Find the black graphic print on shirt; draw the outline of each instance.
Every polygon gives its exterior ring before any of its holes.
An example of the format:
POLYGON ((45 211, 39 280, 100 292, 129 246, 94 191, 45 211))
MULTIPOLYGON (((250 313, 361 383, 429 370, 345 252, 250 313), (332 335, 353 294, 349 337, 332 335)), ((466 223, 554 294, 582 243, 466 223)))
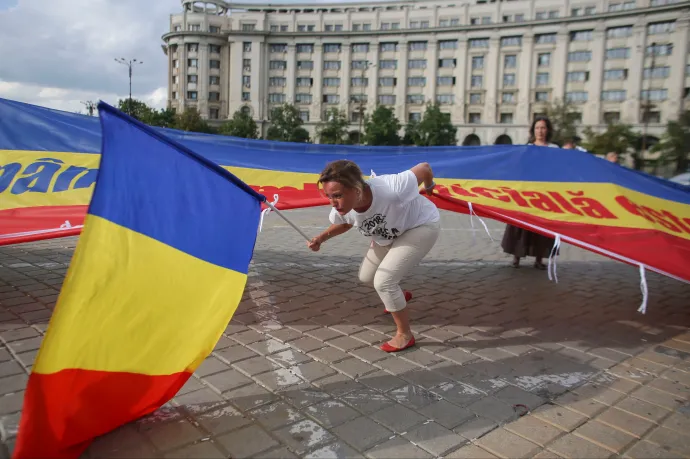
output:
POLYGON ((360 233, 366 236, 375 236, 390 240, 397 238, 400 233, 396 228, 390 229, 386 228, 387 223, 384 215, 376 214, 371 217, 364 220, 358 229, 360 233))

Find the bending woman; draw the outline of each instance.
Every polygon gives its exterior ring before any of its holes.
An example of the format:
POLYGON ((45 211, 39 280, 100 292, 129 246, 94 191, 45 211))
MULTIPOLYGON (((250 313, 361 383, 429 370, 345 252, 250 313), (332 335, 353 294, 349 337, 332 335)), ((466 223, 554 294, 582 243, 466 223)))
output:
POLYGON ((307 243, 310 250, 317 251, 324 242, 347 231, 354 226, 363 235, 371 238, 371 244, 359 270, 359 280, 363 283, 374 286, 387 311, 391 313, 397 328, 396 336, 380 348, 387 352, 396 352, 413 346, 415 341, 410 328, 407 304, 412 295, 408 292, 403 292, 399 285, 402 278, 427 255, 437 240, 440 232, 440 216, 437 208, 431 201, 419 194, 419 186, 423 184, 427 194, 431 193, 435 185, 432 171, 428 163, 421 163, 406 171, 396 174, 376 176, 365 181, 359 167, 353 161, 339 160, 328 164, 321 174, 318 181, 333 207, 330 214, 331 227, 307 243))

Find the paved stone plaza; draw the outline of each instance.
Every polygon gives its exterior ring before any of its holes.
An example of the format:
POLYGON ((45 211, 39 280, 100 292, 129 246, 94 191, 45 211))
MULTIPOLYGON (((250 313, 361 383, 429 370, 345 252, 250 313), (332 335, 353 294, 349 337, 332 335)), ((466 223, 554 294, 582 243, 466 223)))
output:
MULTIPOLYGON (((365 457, 372 458, 617 457, 690 457, 690 285, 647 273, 650 296, 647 316, 636 312, 641 300, 639 270, 566 245, 557 263, 558 283, 549 282, 546 272, 533 269, 529 261, 516 271, 499 247, 503 224, 487 221, 494 243, 475 218, 473 234, 469 217, 442 212, 443 232, 434 250, 403 284, 416 295, 409 305, 419 346, 392 356, 377 349, 395 329, 391 318, 385 314, 374 290, 356 283, 357 268, 369 241, 353 231, 324 245, 319 253, 310 252, 298 234, 274 214, 269 214, 259 238, 244 298, 217 347, 177 396, 161 410, 96 440, 85 456, 92 458, 220 458, 365 457)), ((26 382, 77 240, 71 238, 0 248, 0 410, 4 456, 12 450, 26 382)), ((321 208, 287 212, 294 222, 313 235, 326 226, 328 210, 321 208)))

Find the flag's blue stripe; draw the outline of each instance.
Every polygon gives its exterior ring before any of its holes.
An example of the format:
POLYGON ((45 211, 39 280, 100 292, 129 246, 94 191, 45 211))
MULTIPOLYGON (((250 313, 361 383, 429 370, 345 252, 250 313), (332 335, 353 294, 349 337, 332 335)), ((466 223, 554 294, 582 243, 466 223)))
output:
POLYGON ((89 209, 90 213, 150 237, 202 260, 246 274, 253 251, 259 222, 261 197, 225 170, 155 134, 148 128, 117 113, 108 106, 102 105, 100 112, 103 136, 103 151, 98 179, 89 209))
MULTIPOLYGON (((193 133, 167 129, 154 128, 217 164, 231 166, 291 172, 319 173, 327 162, 335 159, 348 158, 358 162, 366 174, 372 169, 378 174, 399 172, 423 160, 431 164, 438 178, 509 181, 569 182, 576 183, 614 183, 629 189, 661 198, 690 204, 690 192, 670 182, 614 165, 580 151, 518 145, 495 145, 475 147, 372 147, 301 144, 241 139, 224 136, 193 133)), ((0 99, 0 148, 12 149, 100 153, 100 129, 95 118, 62 112, 0 99)))

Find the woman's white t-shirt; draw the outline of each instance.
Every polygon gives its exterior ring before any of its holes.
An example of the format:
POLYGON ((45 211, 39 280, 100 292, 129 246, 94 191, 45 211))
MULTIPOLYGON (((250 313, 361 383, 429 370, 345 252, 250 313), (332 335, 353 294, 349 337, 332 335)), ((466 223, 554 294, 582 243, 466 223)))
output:
POLYGON ((410 170, 398 174, 382 175, 370 178, 367 182, 372 192, 372 203, 368 210, 362 213, 353 210, 342 216, 333 207, 329 218, 332 224, 341 224, 346 223, 357 227, 360 233, 366 236, 371 236, 376 243, 383 246, 392 244, 393 240, 408 230, 425 224, 439 221, 440 217, 437 207, 427 198, 419 194, 419 187, 416 175, 410 170))

